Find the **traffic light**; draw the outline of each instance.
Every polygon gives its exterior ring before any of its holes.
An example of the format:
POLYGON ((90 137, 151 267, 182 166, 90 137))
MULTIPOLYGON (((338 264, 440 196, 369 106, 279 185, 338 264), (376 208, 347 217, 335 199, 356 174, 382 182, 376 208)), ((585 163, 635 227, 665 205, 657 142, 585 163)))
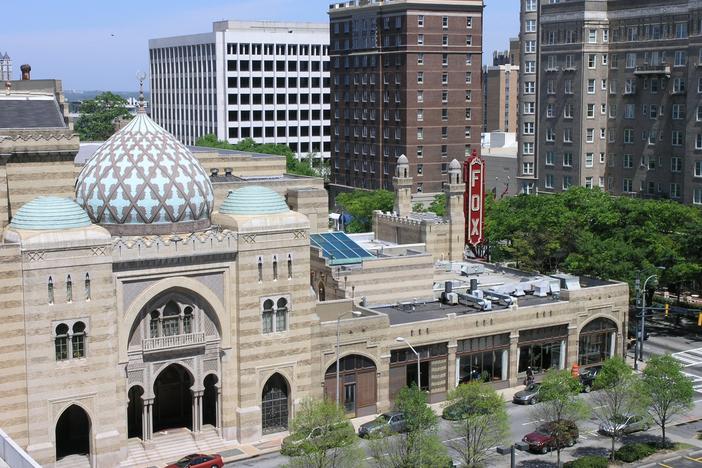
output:
POLYGON ((668 318, 669 314, 670 307, 668 303, 667 302, 664 306, 665 314, 665 318, 668 318))

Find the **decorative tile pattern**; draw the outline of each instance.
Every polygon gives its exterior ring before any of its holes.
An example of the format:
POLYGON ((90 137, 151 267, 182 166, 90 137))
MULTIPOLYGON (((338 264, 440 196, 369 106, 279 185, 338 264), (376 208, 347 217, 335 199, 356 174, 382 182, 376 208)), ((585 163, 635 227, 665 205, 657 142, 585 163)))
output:
POLYGON ((151 225, 201 221, 208 220, 213 208, 214 196, 211 183, 205 171, 191 152, 174 137, 143 113, 139 113, 132 121, 103 144, 85 165, 78 178, 76 189, 76 201, 85 209, 93 222, 108 225, 142 224, 151 225))

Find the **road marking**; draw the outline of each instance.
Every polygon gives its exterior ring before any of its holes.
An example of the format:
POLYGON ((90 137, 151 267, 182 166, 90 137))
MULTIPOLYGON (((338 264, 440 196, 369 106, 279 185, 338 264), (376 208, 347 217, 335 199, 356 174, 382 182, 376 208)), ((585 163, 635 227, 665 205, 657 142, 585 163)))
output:
POLYGON ((671 466, 663 463, 659 463, 659 465, 665 468, 674 468, 671 466))
POLYGON ((684 458, 698 463, 702 463, 702 457, 697 458, 693 458, 688 456, 684 456, 684 458))
POLYGON ((702 364, 702 348, 693 349, 672 353, 672 356, 677 360, 685 367, 690 367, 702 364))
POLYGON ((522 423, 522 426, 524 426, 538 423, 544 421, 541 419, 539 420, 529 421, 525 423, 522 423))
POLYGON ((699 393, 702 393, 702 376, 700 376, 684 372, 682 373, 691 380, 693 384, 693 390, 699 393))

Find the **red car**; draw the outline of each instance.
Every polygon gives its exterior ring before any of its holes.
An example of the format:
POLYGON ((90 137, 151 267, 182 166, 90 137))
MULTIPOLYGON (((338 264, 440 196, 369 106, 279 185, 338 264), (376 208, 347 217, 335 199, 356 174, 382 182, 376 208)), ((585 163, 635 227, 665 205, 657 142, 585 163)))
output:
POLYGON ((561 448, 573 446, 577 441, 579 436, 579 432, 577 427, 574 422, 566 420, 562 420, 559 422, 553 421, 539 426, 537 430, 524 436, 522 441, 528 444, 530 451, 544 454, 551 450, 555 450, 559 444, 555 434, 560 433, 561 440, 560 442, 561 448))
POLYGON ((165 467, 168 468, 223 468, 224 464, 221 456, 217 454, 213 455, 199 454, 191 454, 184 457, 178 461, 165 467))

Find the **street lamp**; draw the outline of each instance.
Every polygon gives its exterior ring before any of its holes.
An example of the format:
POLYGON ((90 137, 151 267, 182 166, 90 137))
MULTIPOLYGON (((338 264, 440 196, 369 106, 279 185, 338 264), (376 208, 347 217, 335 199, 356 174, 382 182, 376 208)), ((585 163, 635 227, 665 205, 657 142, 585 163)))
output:
MULTIPOLYGON (((641 294, 641 323, 640 332, 639 351, 638 355, 639 359, 643 362, 643 353, 645 334, 645 324, 646 302, 646 288, 649 281, 655 278, 655 282, 659 279, 657 274, 651 274, 644 282, 643 287, 640 292, 641 294)), ((655 267, 660 270, 664 270, 664 267, 655 267)), ((638 367, 635 360, 635 368, 638 367)))
POLYGON ((418 387, 421 392, 421 376, 420 359, 420 355, 407 340, 403 337, 397 337, 396 340, 398 342, 403 342, 407 344, 412 351, 417 357, 417 370, 418 374, 417 377, 418 383, 418 387))
POLYGON ((355 317, 363 315, 360 311, 352 310, 354 311, 347 311, 342 313, 337 317, 336 334, 336 405, 339 406, 340 400, 339 386, 340 378, 339 353, 340 345, 340 322, 341 318, 342 318, 350 313, 355 317))

